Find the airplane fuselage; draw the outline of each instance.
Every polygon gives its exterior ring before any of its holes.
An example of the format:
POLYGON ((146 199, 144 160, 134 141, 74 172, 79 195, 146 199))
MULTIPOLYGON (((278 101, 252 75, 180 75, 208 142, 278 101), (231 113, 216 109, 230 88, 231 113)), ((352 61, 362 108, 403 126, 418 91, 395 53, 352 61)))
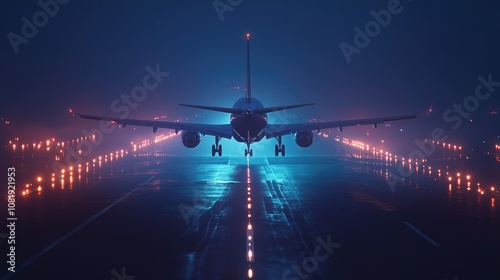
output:
POLYGON ((251 98, 248 100, 245 98, 239 98, 232 107, 235 109, 240 109, 244 111, 244 113, 234 114, 236 113, 231 114, 230 119, 230 123, 232 127, 233 137, 237 142, 243 142, 248 144, 260 141, 264 136, 264 130, 267 124, 268 119, 266 113, 255 113, 254 110, 264 108, 261 102, 255 98, 251 98))

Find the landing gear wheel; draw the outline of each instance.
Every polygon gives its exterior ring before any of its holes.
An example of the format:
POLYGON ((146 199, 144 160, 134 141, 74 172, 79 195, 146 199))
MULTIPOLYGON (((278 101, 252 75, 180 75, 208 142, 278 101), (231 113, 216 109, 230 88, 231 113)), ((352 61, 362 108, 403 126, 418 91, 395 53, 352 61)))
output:
POLYGON ((245 149, 245 157, 248 155, 253 156, 253 150, 251 149, 247 150, 249 149, 245 149))
POLYGON ((216 152, 220 157, 222 154, 222 145, 219 144, 219 142, 221 139, 221 137, 216 136, 215 139, 215 144, 212 145, 212 156, 215 156, 216 152))
POLYGON ((285 156, 285 146, 286 145, 282 144, 282 140, 281 136, 277 136, 279 137, 274 137, 277 139, 278 143, 279 144, 275 145, 275 156, 278 156, 281 151, 282 156, 285 156))

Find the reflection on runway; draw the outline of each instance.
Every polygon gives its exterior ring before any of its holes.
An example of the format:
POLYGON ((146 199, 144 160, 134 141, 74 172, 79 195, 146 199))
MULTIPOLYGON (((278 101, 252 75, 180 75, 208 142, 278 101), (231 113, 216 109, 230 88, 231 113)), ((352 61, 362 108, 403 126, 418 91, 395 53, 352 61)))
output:
MULTIPOLYGON (((16 275, 13 279, 71 279, 74 272, 78 271, 81 279, 116 278, 120 270, 141 279, 406 279, 446 279, 458 275, 459 279, 479 279, 494 275, 500 259, 498 252, 499 216, 495 201, 499 186, 489 184, 482 173, 464 165, 458 168, 453 164, 465 159, 465 147, 440 144, 435 157, 416 160, 394 154, 389 148, 340 138, 335 142, 326 134, 322 135, 338 153, 322 157, 171 157, 169 151, 173 147, 166 141, 142 141, 95 156, 84 162, 66 167, 58 174, 37 168, 23 188, 26 193, 19 201, 23 223, 18 229, 19 239, 24 241, 18 260, 21 264, 57 240, 63 240, 16 275), (404 167, 414 171, 398 187, 396 192, 389 192, 386 179, 404 161, 404 167)), ((46 159, 54 159, 42 146, 35 155, 47 154, 46 159)))
MULTIPOLYGON (((401 181, 401 186, 418 189, 426 186, 419 183, 418 178, 424 178, 437 181, 448 187, 449 193, 463 194, 464 189, 468 192, 474 192, 478 197, 485 196, 491 200, 491 208, 495 206, 495 198, 499 197, 498 181, 492 180, 493 176, 487 176, 492 174, 486 174, 486 176, 473 176, 474 171, 466 169, 467 164, 461 164, 460 161, 467 162, 470 156, 464 154, 462 146, 444 142, 442 143, 434 141, 423 141, 436 149, 430 157, 418 158, 420 157, 406 157, 394 154, 392 152, 375 147, 360 141, 336 137, 335 141, 343 143, 349 150, 347 151, 352 157, 372 166, 381 166, 378 168, 373 167, 372 171, 387 180, 391 180, 391 173, 410 174, 412 176, 404 176, 401 181)), ((500 152, 500 145, 496 145, 495 149, 500 152)))
MULTIPOLYGON (((65 167, 46 169, 42 171, 46 174, 37 173, 36 175, 29 174, 34 178, 30 180, 28 175, 20 178, 22 185, 26 187, 19 193, 23 196, 27 196, 35 193, 40 196, 45 189, 57 190, 73 189, 75 183, 83 185, 95 184, 97 179, 108 173, 112 174, 120 171, 120 167, 112 164, 129 155, 129 149, 123 148, 104 154, 93 154, 93 156, 88 158, 84 157, 85 151, 82 147, 82 143, 86 141, 89 143, 96 140, 96 135, 88 136, 66 141, 56 141, 56 138, 51 138, 44 141, 33 142, 32 145, 26 143, 20 144, 20 138, 15 138, 9 141, 9 146, 13 154, 23 161, 29 160, 44 161, 47 166, 54 166, 55 162, 65 167), (67 157, 74 156, 71 152, 75 152, 81 156, 77 163, 71 164, 67 157), (21 150, 17 150, 20 145, 21 150)), ((130 142, 131 155, 135 157, 164 156, 160 153, 150 151, 142 152, 152 145, 158 145, 176 135, 175 133, 156 135, 153 140, 147 139, 143 140, 138 143, 130 142)), ((33 170, 24 170, 28 174, 33 172, 33 170)))

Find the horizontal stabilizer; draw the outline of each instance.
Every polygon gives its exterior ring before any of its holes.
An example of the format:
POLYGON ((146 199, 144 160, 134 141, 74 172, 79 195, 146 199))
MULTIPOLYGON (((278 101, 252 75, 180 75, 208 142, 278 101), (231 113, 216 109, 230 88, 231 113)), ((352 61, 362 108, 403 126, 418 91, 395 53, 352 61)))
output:
POLYGON ((258 113, 267 113, 284 110, 295 108, 303 107, 307 106, 314 105, 314 103, 308 103, 308 104, 290 105, 282 106, 270 107, 259 109, 257 109, 253 112, 258 113))
POLYGON ((196 105, 182 104, 178 104, 182 106, 195 108, 208 110, 221 112, 230 113, 240 114, 243 113, 243 110, 239 109, 232 108, 218 107, 208 106, 196 105))

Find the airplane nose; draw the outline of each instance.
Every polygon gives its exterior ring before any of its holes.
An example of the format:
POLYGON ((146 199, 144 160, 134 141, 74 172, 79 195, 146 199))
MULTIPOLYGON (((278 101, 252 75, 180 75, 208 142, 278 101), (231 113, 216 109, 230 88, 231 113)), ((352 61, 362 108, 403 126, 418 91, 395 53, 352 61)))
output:
POLYGON ((247 109, 245 113, 248 117, 249 116, 251 115, 251 110, 249 109, 247 109))

